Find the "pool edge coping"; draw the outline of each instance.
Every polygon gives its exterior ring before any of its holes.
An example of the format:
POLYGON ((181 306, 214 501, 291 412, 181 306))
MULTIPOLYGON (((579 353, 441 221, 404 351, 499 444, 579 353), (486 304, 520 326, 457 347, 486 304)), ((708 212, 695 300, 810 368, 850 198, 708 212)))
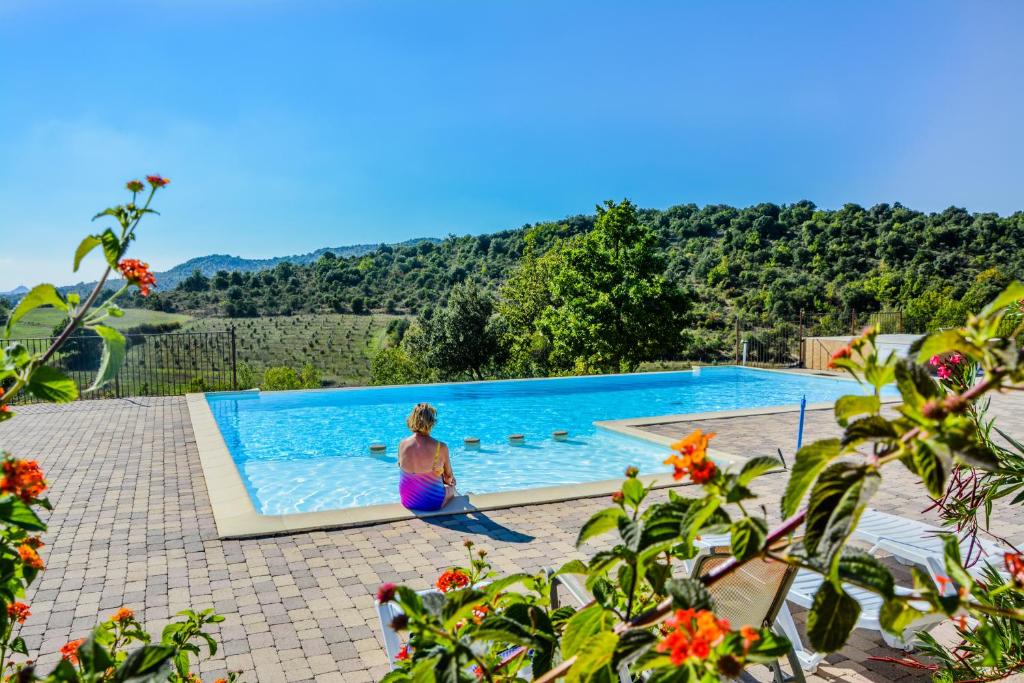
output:
MULTIPOLYGON (((234 539, 284 535, 319 529, 333 529, 361 526, 426 517, 454 515, 529 505, 553 503, 609 495, 620 488, 622 478, 483 494, 465 494, 444 509, 436 512, 411 512, 398 503, 373 505, 343 509, 264 516, 256 510, 239 470, 224 440, 205 395, 201 393, 188 393, 186 400, 201 467, 219 538, 234 539)), ((677 439, 642 430, 637 426, 710 419, 793 412, 800 410, 798 405, 780 406, 640 417, 594 422, 595 428, 666 448, 677 439)), ((674 480, 670 472, 639 476, 642 481, 658 489, 693 485, 674 480)), ((725 465, 743 461, 744 457, 709 447, 708 454, 713 460, 725 465)), ((807 410, 831 409, 835 402, 808 404, 807 410)), ((883 403, 899 402, 898 398, 882 399, 883 403)))
MULTIPOLYGON (((277 515, 264 515, 257 512, 203 394, 186 394, 186 398, 200 461, 219 539, 236 539, 290 534, 319 529, 335 529, 420 518, 460 514, 610 495, 621 487, 621 479, 617 479, 483 494, 466 494, 457 502, 440 511, 427 513, 413 513, 397 503, 366 506, 345 509, 277 515)), ((675 481, 670 472, 639 476, 644 483, 660 488, 688 485, 675 481)))

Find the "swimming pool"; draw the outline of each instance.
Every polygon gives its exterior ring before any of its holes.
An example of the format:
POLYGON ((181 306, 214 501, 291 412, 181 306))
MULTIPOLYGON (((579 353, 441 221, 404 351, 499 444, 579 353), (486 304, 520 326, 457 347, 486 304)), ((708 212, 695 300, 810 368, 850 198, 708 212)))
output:
POLYGON ((397 444, 409 433, 403 421, 414 404, 426 400, 438 409, 438 423, 433 435, 448 443, 460 492, 480 494, 619 478, 627 465, 637 465, 644 473, 667 472, 665 448, 597 429, 592 422, 637 417, 797 404, 804 395, 810 403, 836 400, 840 395, 862 391, 856 383, 829 378, 735 367, 722 367, 682 372, 444 384, 421 386, 250 393, 207 394, 207 402, 257 512, 272 515, 340 509, 397 502, 397 444), (468 436, 480 438, 479 450, 468 449, 462 441, 468 436), (386 454, 370 454, 369 445, 375 442, 386 444, 386 454), (552 439, 552 430, 569 430, 569 439, 561 442, 552 439), (524 434, 525 444, 509 446, 508 434, 524 434))

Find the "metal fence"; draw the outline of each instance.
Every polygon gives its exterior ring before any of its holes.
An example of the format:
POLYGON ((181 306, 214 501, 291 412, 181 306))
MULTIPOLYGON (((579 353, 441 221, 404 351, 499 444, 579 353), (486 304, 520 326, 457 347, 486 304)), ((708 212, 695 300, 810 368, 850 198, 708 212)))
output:
MULTIPOLYGON (((48 363, 71 377, 79 387, 80 397, 84 399, 142 396, 177 395, 194 392, 237 389, 237 357, 235 332, 233 328, 227 331, 144 334, 126 334, 126 355, 124 363, 116 377, 101 389, 93 392, 84 391, 92 384, 100 364, 102 355, 102 341, 98 336, 78 334, 71 336, 48 363)), ((33 353, 41 353, 51 345, 53 338, 25 338, 9 340, 21 344, 33 353)), ((30 403, 38 400, 23 391, 15 402, 30 403)))

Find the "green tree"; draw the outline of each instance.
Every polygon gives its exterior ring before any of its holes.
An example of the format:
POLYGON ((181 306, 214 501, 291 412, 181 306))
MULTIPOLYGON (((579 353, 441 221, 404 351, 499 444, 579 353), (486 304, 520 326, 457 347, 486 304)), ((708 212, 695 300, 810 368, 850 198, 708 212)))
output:
POLYGON ((206 292, 209 288, 209 279, 196 269, 178 285, 177 289, 188 292, 206 292))
POLYGON ((446 307, 429 318, 422 318, 420 322, 425 338, 424 358, 426 363, 448 377, 468 374, 475 379, 483 379, 485 369, 504 360, 505 350, 503 343, 504 333, 501 319, 495 315, 495 305, 493 296, 471 281, 466 281, 453 287, 446 307))
POLYGON ((679 327, 688 304, 680 289, 664 277, 665 262, 657 246, 655 232, 639 221, 636 206, 625 200, 617 204, 609 200, 598 208, 598 217, 593 231, 569 239, 559 251, 557 263, 551 264, 549 291, 550 302, 540 315, 539 329, 551 342, 550 360, 554 366, 574 371, 602 371, 634 370, 640 362, 657 358, 675 347, 679 341, 679 327))
POLYGON ((505 343, 508 349, 508 372, 514 376, 535 376, 548 374, 549 365, 550 341, 536 328, 544 311, 551 303, 551 291, 553 275, 561 259, 561 241, 544 253, 540 253, 538 242, 540 238, 539 228, 533 228, 526 234, 524 252, 521 262, 499 289, 498 312, 505 323, 506 335, 505 343))

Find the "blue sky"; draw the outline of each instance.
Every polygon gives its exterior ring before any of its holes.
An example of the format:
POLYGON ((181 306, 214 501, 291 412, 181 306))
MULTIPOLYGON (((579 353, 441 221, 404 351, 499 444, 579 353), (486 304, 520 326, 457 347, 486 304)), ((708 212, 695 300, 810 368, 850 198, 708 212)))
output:
MULTIPOLYGON (((1007 214, 1023 207, 1024 79, 1024 4, 1009 2, 731 2, 473 1, 151 0, 147 2, 0 0, 0 290, 41 280, 71 283, 71 255, 93 212, 121 199, 122 182, 153 170, 173 179, 158 207, 164 215, 146 225, 132 253, 160 269, 212 251, 256 257, 305 252, 322 246, 485 232, 592 210, 604 198, 629 197, 641 205, 813 201, 823 207, 896 201, 928 211, 952 205, 1007 214)), ((91 280, 100 264, 93 261, 82 275, 91 280)))

